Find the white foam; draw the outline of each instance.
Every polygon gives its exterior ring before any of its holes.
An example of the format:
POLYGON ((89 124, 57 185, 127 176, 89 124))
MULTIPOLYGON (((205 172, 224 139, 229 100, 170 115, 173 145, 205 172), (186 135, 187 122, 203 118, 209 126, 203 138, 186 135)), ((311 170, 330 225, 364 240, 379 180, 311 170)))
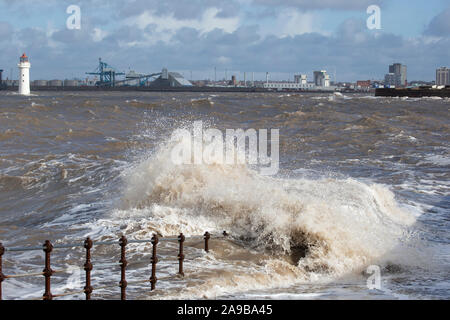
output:
POLYGON ((163 146, 153 157, 125 173, 126 188, 124 192, 122 210, 114 213, 122 219, 126 216, 141 215, 140 232, 157 230, 163 233, 192 232, 208 229, 218 231, 227 230, 250 241, 253 246, 278 248, 289 254, 298 246, 309 246, 309 254, 299 262, 299 269, 329 272, 337 275, 360 270, 368 264, 381 259, 396 259, 390 253, 408 234, 407 229, 416 221, 413 216, 398 206, 391 191, 387 187, 376 184, 368 184, 352 179, 321 179, 317 180, 264 177, 244 166, 204 165, 176 166, 170 162, 170 146, 163 146))

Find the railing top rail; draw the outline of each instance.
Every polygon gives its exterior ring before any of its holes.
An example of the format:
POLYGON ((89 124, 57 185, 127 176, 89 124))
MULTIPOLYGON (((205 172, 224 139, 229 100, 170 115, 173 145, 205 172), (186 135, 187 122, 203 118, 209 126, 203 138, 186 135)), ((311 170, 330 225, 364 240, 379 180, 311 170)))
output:
MULTIPOLYGON (((44 250, 45 244, 40 246, 20 247, 4 247, 5 252, 18 252, 31 251, 44 250)), ((83 241, 72 243, 53 244, 53 248, 56 249, 68 248, 77 247, 84 247, 85 244, 83 239, 83 241)), ((114 245, 119 244, 119 240, 103 241, 93 241, 93 245, 114 245)), ((151 239, 131 239, 127 240, 127 244, 134 243, 151 243, 155 240, 151 239)), ((159 237, 158 240, 161 241, 178 241, 180 237, 176 236, 168 236, 166 237, 159 237)), ((186 236, 185 238, 186 240, 193 239, 203 239, 205 235, 194 235, 192 236, 186 236)), ((219 238, 224 237, 229 235, 225 232, 220 235, 210 234, 211 238, 219 238)))
POLYGON ((19 251, 28 251, 39 250, 43 250, 44 248, 44 246, 36 246, 32 247, 14 247, 8 248, 6 247, 4 248, 5 252, 10 251, 8 252, 19 251))

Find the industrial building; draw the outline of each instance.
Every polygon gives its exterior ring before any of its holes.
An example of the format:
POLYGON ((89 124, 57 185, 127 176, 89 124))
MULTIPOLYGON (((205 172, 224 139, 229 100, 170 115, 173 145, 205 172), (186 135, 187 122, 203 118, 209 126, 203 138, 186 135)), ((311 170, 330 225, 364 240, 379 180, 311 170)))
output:
POLYGON ((266 81, 263 85, 263 88, 267 89, 284 90, 289 90, 312 91, 333 91, 337 88, 334 86, 330 86, 330 77, 324 69, 320 71, 314 71, 314 83, 308 83, 307 79, 307 75, 303 74, 294 75, 294 82, 280 81, 269 82, 269 73, 266 73, 266 81))
POLYGON ((176 72, 168 72, 168 70, 164 68, 162 71, 160 76, 149 84, 152 87, 189 87, 193 86, 191 82, 186 79, 180 74, 176 72))
POLYGON ((6 85, 6 83, 3 83, 3 71, 4 70, 0 69, 0 89, 5 87, 6 85))
POLYGON ((8 87, 18 87, 19 83, 19 81, 17 80, 9 80, 9 79, 2 82, 8 87))
POLYGON ((134 86, 136 86, 145 85, 146 79, 142 80, 142 79, 144 76, 144 74, 137 73, 133 70, 130 70, 126 75, 126 79, 128 79, 127 85, 134 86))
POLYGON ((407 66, 399 63, 393 63, 395 64, 389 66, 389 71, 390 72, 385 75, 385 86, 392 87, 406 87, 407 85, 407 66))
POLYGON ((63 85, 63 81, 61 80, 57 80, 58 79, 54 80, 51 80, 48 82, 48 86, 55 87, 62 87, 63 85))
POLYGON ((43 87, 48 86, 48 81, 46 80, 35 80, 32 85, 34 86, 43 87))
POLYGON ((327 73, 326 70, 323 70, 319 71, 314 71, 314 82, 315 86, 320 87, 329 87, 330 85, 330 77, 327 73))
POLYGON ((307 75, 303 74, 299 74, 301 75, 294 75, 294 81, 295 83, 299 83, 305 85, 307 84, 307 75))
POLYGON ((450 68, 445 67, 441 67, 436 70, 436 85, 441 86, 445 86, 450 85, 450 68))
POLYGON ((358 80, 356 83, 356 87, 359 88, 370 88, 371 86, 371 81, 369 80, 358 80))
POLYGON ((96 82, 96 86, 105 86, 109 87, 122 86, 138 86, 142 87, 146 86, 162 88, 190 86, 193 85, 180 74, 176 72, 170 72, 165 68, 160 72, 149 74, 142 74, 131 71, 126 74, 118 71, 113 67, 104 62, 103 63, 100 57, 98 68, 93 72, 89 72, 86 74, 98 76, 100 80, 96 82), (124 80, 117 80, 116 76, 126 75, 124 80), (152 81, 149 80, 158 76, 159 77, 152 81))
POLYGON ((66 80, 68 79, 64 80, 64 86, 67 87, 75 87, 79 85, 79 82, 76 80, 66 80))
POLYGON ((307 83, 305 84, 293 82, 267 82, 263 84, 263 87, 267 89, 286 90, 312 90, 319 89, 312 83, 307 83))

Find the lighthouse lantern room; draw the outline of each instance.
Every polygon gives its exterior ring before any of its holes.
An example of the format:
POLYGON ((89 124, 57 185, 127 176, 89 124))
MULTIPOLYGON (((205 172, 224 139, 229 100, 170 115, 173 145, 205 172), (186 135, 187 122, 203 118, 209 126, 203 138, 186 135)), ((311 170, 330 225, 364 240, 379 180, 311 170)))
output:
POLYGON ((28 58, 25 53, 20 57, 20 63, 18 64, 19 70, 19 94, 24 95, 29 95, 30 93, 30 83, 29 70, 31 66, 31 65, 28 58))

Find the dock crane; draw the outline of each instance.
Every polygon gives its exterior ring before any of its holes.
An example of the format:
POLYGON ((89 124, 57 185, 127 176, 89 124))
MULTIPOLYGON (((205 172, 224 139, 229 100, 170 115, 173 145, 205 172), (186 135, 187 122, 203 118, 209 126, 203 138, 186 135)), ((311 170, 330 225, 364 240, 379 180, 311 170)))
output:
POLYGON ((86 74, 91 75, 97 75, 100 77, 100 81, 99 81, 95 84, 98 86, 109 86, 114 87, 116 83, 116 76, 123 75, 126 73, 118 72, 113 67, 109 65, 105 62, 102 62, 101 58, 99 58, 99 64, 95 71, 93 72, 86 72, 86 74))

